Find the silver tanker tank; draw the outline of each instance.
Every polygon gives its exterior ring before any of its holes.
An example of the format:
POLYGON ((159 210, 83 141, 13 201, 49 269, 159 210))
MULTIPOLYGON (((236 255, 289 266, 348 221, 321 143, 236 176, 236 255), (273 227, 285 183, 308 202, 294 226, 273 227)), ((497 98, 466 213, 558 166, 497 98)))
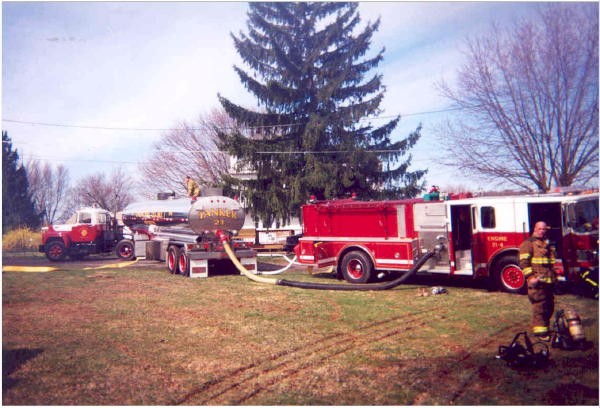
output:
POLYGON ((192 230, 198 234, 204 234, 213 233, 218 230, 230 232, 234 235, 238 233, 244 225, 245 219, 245 213, 239 202, 227 197, 221 196, 209 196, 198 198, 194 203, 189 211, 188 218, 188 223, 192 230))
POLYGON ((122 219, 124 224, 133 229, 146 229, 152 225, 163 227, 172 227, 189 228, 188 223, 188 216, 191 206, 189 198, 184 199, 162 200, 151 200, 133 203, 127 206, 122 212, 122 219))
POLYGON ((156 226, 160 230, 177 231, 190 234, 206 234, 213 233, 217 230, 227 231, 235 235, 242 228, 245 218, 244 210, 238 202, 230 198, 222 196, 199 197, 192 205, 189 198, 168 200, 152 200, 130 204, 122 212, 123 223, 133 230, 147 230, 151 226, 156 226))

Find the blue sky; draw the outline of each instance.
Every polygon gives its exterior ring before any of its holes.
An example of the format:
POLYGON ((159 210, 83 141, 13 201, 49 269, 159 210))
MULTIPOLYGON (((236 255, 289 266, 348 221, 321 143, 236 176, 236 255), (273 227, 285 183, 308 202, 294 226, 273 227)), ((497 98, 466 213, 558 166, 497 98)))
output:
MULTIPOLYGON (((244 89, 232 68, 234 64, 245 67, 234 49, 230 34, 246 30, 248 4, 241 2, 2 2, 2 129, 7 131, 21 157, 65 165, 69 170, 72 182, 92 173, 104 172, 108 175, 119 165, 135 177, 139 163, 151 156, 153 143, 161 137, 161 129, 172 128, 182 121, 192 122, 218 106, 217 93, 245 106, 253 106, 255 100, 244 89)), ((373 36, 372 53, 385 46, 384 60, 375 71, 382 74, 387 90, 382 106, 383 116, 404 115, 393 136, 402 139, 422 122, 422 138, 413 152, 413 169, 428 168, 427 184, 478 189, 466 174, 456 174, 435 164, 444 151, 433 136, 432 127, 453 113, 425 114, 447 108, 449 104, 434 87, 434 83, 443 79, 451 83, 463 59, 460 48, 466 37, 486 33, 492 21, 507 24, 532 12, 535 3, 489 2, 367 2, 359 4, 359 12, 365 22, 381 17, 381 28, 373 36)))

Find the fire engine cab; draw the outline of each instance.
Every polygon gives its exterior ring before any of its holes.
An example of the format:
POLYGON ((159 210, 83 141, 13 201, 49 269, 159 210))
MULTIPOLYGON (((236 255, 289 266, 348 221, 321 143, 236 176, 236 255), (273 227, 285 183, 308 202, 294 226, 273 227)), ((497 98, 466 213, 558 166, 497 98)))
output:
POLYGON ((550 228, 546 237, 556 247, 557 257, 556 269, 562 280, 576 279, 579 273, 598 268, 598 193, 575 195, 554 194, 494 197, 477 197, 446 201, 418 199, 383 201, 361 201, 350 199, 311 202, 302 207, 303 234, 294 250, 299 262, 313 268, 336 266, 337 276, 353 283, 366 283, 384 271, 408 271, 421 255, 437 247, 439 255, 427 263, 421 271, 438 274, 471 276, 475 278, 486 278, 497 288, 508 292, 521 293, 525 291, 525 280, 519 265, 518 248, 522 241, 529 237, 536 221, 545 221, 550 228))

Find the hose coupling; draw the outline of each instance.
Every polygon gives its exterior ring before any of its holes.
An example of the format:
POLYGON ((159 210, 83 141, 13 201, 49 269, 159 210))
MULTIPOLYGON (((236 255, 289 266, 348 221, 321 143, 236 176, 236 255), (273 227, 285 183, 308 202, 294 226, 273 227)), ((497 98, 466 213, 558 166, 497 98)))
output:
POLYGON ((221 230, 217 230, 215 231, 215 235, 220 241, 221 242, 228 242, 229 240, 229 234, 228 234, 221 230))

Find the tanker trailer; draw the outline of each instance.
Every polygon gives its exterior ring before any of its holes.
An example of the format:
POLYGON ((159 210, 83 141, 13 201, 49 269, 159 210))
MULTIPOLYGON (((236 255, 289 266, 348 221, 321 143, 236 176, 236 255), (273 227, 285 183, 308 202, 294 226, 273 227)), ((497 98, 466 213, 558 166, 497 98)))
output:
POLYGON ((256 271, 256 252, 240 239, 233 239, 244 224, 245 214, 243 209, 237 201, 223 196, 208 196, 199 198, 191 204, 189 199, 157 200, 135 203, 124 209, 122 213, 123 223, 132 230, 136 244, 136 254, 145 250, 146 258, 164 261, 170 273, 193 277, 207 277, 210 270, 217 267, 235 270, 215 232, 222 231, 232 237, 233 249, 236 255, 247 269, 256 271))

